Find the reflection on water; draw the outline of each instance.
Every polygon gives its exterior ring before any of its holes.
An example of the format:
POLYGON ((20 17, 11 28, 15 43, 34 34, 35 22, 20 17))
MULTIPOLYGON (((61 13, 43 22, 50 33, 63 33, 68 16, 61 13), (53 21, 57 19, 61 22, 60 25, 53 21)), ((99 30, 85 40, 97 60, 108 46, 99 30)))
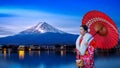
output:
MULTIPOLYGON (((48 50, 46 51, 34 50, 34 51, 30 49, 27 51, 23 50, 19 50, 15 53, 13 53, 11 49, 3 49, 2 53, 0 50, 0 68, 78 68, 76 67, 75 58, 75 53, 73 52, 69 52, 65 50, 57 51, 52 51, 48 50)), ((105 53, 98 53, 95 57, 95 67, 98 68, 119 68, 120 66, 120 52, 117 52, 111 55, 106 53, 104 54, 108 54, 106 55, 103 54, 105 53)))
POLYGON ((24 59, 25 51, 23 50, 19 50, 19 57, 20 59, 24 59))
POLYGON ((29 56, 31 56, 35 54, 39 56, 40 56, 40 52, 41 54, 40 50, 35 51, 29 50, 28 54, 29 52, 29 56))
MULTIPOLYGON (((8 49, 4 48, 3 50, 4 58, 6 58, 7 53, 9 57, 11 53, 11 49, 8 49)), ((3 52, 1 51, 0 51, 1 54, 3 52)))
MULTIPOLYGON (((18 50, 19 58, 20 59, 24 59, 25 54, 25 50, 18 50)), ((39 55, 40 57, 40 50, 35 51, 29 50, 28 54, 29 52, 29 56, 31 56, 35 54, 39 55)))
POLYGON ((8 55, 9 57, 11 53, 11 49, 9 47, 8 51, 8 55))
POLYGON ((66 54, 66 50, 61 50, 60 53, 61 51, 61 56, 64 56, 66 54))
POLYGON ((41 50, 34 51, 30 49, 29 50, 29 51, 22 50, 18 50, 18 52, 14 53, 13 54, 11 50, 8 50, 4 49, 2 54, 1 52, 0 55, 0 68, 2 67, 3 68, 57 68, 55 67, 60 68, 72 68, 70 67, 74 68, 76 67, 75 62, 75 56, 74 58, 75 54, 73 53, 66 53, 66 52, 65 50, 57 51, 55 51, 57 52, 48 50, 46 51, 39 51, 41 50), (5 55, 6 59, 3 59, 5 55))
POLYGON ((7 54, 6 48, 4 48, 3 51, 4 54, 4 58, 6 58, 6 54, 7 54))

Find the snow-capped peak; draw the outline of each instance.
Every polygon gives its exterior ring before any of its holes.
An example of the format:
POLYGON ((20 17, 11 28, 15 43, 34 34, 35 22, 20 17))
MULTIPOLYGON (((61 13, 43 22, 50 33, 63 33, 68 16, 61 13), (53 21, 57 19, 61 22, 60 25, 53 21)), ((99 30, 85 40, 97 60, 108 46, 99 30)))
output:
POLYGON ((40 27, 45 24, 47 24, 45 22, 41 22, 39 23, 35 26, 35 30, 37 30, 42 33, 46 32, 40 27))
POLYGON ((60 33, 66 33, 62 31, 57 29, 50 25, 45 22, 41 22, 36 25, 26 30, 21 32, 22 33, 27 34, 31 33, 29 34, 34 33, 43 33, 47 32, 60 33))

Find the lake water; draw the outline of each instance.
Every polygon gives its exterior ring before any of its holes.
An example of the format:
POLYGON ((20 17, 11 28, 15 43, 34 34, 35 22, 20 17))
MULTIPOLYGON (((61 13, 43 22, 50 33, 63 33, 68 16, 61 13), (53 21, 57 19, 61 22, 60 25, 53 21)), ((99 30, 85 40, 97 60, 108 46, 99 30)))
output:
MULTIPOLYGON (((0 51, 0 68, 78 68, 76 67, 75 58, 75 53, 73 52, 59 51, 61 52, 49 51, 31 51, 27 52, 23 51, 19 51, 15 53, 8 52, 8 53, 5 51, 1 52, 3 51, 0 51)), ((103 56, 105 55, 100 55, 100 54, 95 56, 95 67, 98 68, 120 68, 120 53, 114 53, 116 54, 109 55, 103 56)))

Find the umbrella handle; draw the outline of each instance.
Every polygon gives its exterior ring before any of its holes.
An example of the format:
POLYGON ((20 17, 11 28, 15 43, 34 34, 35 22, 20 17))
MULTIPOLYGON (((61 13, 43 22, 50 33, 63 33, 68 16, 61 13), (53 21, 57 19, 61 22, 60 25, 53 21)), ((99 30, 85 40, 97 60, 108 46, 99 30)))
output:
POLYGON ((99 32, 98 30, 95 34, 86 41, 90 41, 88 40, 92 39, 92 37, 93 37, 99 32))
MULTIPOLYGON (((98 33, 100 33, 98 32, 104 28, 102 27, 101 26, 100 30, 96 31, 96 32, 93 36, 93 37, 98 33)), ((93 38, 91 37, 86 41, 88 41, 93 38)))

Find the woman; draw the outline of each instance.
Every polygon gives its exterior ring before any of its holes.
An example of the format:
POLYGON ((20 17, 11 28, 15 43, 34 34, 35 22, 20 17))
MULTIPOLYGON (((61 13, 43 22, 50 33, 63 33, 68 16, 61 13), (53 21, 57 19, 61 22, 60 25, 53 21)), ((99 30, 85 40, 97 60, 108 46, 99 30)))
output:
POLYGON ((86 25, 82 25, 81 27, 80 25, 80 36, 77 38, 76 43, 76 54, 77 52, 76 59, 77 61, 76 62, 77 64, 82 63, 80 62, 82 59, 83 63, 83 66, 80 66, 78 65, 78 68, 94 68, 94 55, 95 45, 95 41, 93 39, 92 35, 88 33, 88 27, 86 25))

